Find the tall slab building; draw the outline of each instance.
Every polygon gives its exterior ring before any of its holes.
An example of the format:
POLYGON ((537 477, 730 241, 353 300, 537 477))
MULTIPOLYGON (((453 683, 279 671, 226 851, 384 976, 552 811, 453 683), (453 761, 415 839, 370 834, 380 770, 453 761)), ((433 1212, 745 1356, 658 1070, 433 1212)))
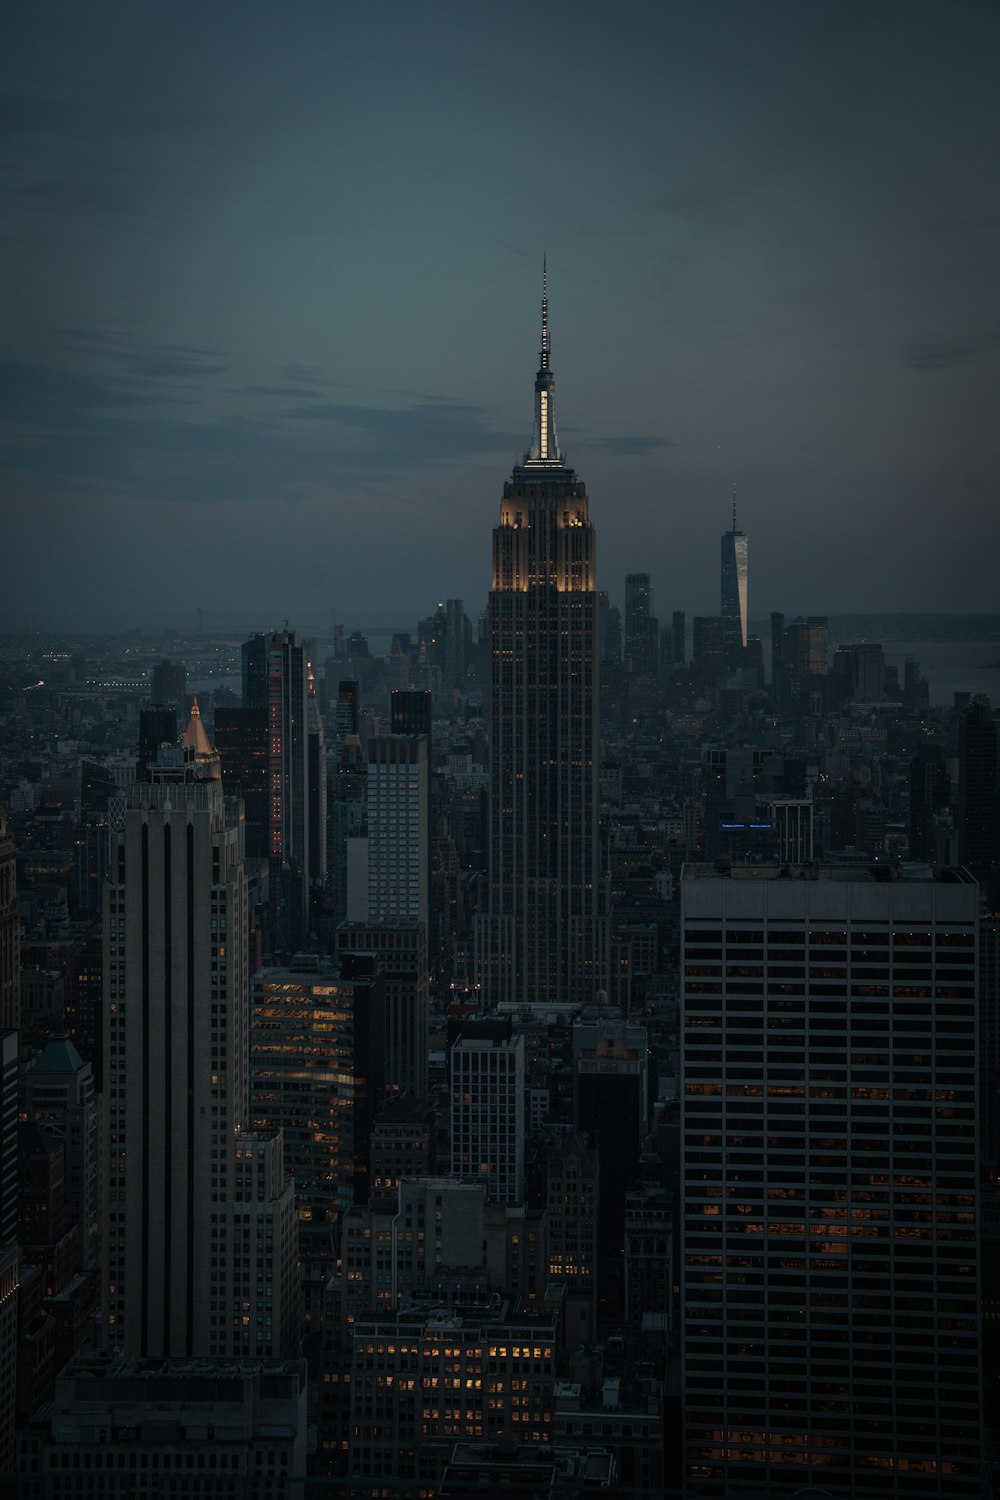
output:
POLYGON ((123 831, 116 836, 104 901, 104 1002, 105 1162, 103 1238, 105 1252, 104 1323, 106 1342, 132 1355, 223 1358, 284 1355, 292 1349, 298 1328, 294 1194, 283 1164, 283 1139, 248 1133, 249 1045, 248 913, 241 806, 224 796, 216 762, 201 760, 193 746, 162 747, 149 780, 130 786, 123 831))
POLYGON ((547 294, 543 286, 540 366, 535 381, 535 416, 531 447, 504 486, 499 523, 494 530, 489 620, 491 648, 489 900, 478 929, 478 961, 484 1004, 586 1002, 606 986, 606 890, 598 833, 599 646, 595 532, 589 518, 587 491, 558 448, 549 342, 547 294))
POLYGON ((748 573, 748 540, 745 533, 736 528, 736 502, 734 493, 732 528, 723 534, 721 540, 720 593, 720 610, 723 632, 723 648, 728 666, 737 662, 748 641, 747 591, 748 573))
POLYGON ((965 870, 937 869, 925 878, 883 880, 881 871, 733 865, 730 875, 711 867, 686 867, 682 878, 683 1050, 682 1342, 687 1495, 813 1494, 849 1497, 953 1497, 982 1494, 977 1207, 976 977, 978 889, 965 870))

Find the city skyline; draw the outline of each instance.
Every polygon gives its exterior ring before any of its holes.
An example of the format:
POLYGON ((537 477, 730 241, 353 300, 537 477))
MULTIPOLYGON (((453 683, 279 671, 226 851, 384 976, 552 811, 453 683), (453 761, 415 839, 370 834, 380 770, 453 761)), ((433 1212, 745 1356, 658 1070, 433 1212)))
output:
POLYGON ((992 170, 999 122, 989 65, 1000 19, 984 7, 932 3, 862 7, 629 6, 614 15, 562 5, 476 13, 438 4, 439 28, 395 3, 363 15, 315 6, 247 19, 232 6, 7 9, 8 133, 4 488, 7 568, 3 629, 59 622, 127 627, 243 610, 252 597, 264 616, 370 618, 372 592, 411 614, 449 594, 480 608, 490 584, 480 545, 496 477, 524 445, 523 360, 533 347, 537 276, 545 252, 558 328, 567 460, 586 472, 603 541, 599 586, 618 596, 625 573, 648 567, 661 609, 708 613, 717 597, 717 543, 735 483, 754 558, 752 611, 986 610, 993 603, 998 459, 993 407, 998 341, 993 276, 1000 222, 992 170), (548 191, 530 192, 539 157, 539 98, 559 79, 588 106, 546 115, 541 157, 548 191))

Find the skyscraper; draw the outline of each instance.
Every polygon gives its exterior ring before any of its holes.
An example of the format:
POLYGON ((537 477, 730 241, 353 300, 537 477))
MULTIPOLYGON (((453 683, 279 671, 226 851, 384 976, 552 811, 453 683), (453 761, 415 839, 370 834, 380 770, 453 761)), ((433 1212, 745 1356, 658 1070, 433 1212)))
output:
POLYGON ((109 1342, 135 1354, 218 1356, 284 1354, 294 1334, 296 1311, 294 1198, 290 1179, 284 1179, 282 1139, 247 1136, 249 1068, 247 897, 241 816, 192 745, 162 751, 149 780, 129 787, 124 831, 116 837, 104 906, 105 1004, 103 1075, 107 1100, 104 1185, 105 1331, 109 1342))
POLYGON ((15 843, 8 830, 6 812, 0 808, 0 1029, 17 1029, 19 1024, 20 994, 20 918, 17 893, 15 843))
POLYGON ((981 1493, 977 1207, 976 1002, 977 888, 965 871, 937 870, 929 878, 885 880, 866 870, 781 873, 778 867, 734 866, 728 877, 715 868, 687 866, 682 882, 683 1048, 682 1335, 688 1494, 784 1494, 813 1484, 832 1496, 957 1496, 981 1493))
POLYGON ((748 639, 747 609, 748 542, 745 533, 737 529, 735 491, 733 505, 732 528, 723 534, 721 540, 721 598, 720 613, 723 629, 723 648, 727 666, 737 664, 748 639))
POLYGON ((547 291, 543 285, 540 365, 535 382, 535 418, 531 447, 504 487, 499 524, 494 530, 490 626, 491 658, 489 899, 477 933, 480 981, 485 1002, 585 1002, 606 986, 606 882, 601 866, 598 823, 599 682, 598 603, 595 582, 596 546, 585 486, 566 464, 557 439, 549 342, 547 291))
POLYGON ((959 718, 959 834, 961 859, 983 886, 988 909, 995 910, 1000 899, 1000 727, 987 698, 979 696, 972 700, 959 718))
POLYGON ((308 929, 309 917, 310 835, 308 666, 299 634, 286 630, 268 635, 254 635, 243 646, 243 707, 267 712, 268 835, 274 943, 290 948, 300 942, 308 929))
POLYGON ((650 575, 646 573, 634 573, 626 576, 625 635, 625 661, 627 670, 633 675, 651 675, 658 664, 658 623, 652 615, 652 597, 650 575))

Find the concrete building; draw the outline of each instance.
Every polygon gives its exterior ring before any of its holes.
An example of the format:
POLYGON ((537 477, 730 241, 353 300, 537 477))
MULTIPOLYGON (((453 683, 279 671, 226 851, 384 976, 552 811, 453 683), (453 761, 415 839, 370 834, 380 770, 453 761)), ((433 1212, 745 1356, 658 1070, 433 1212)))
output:
POLYGON ((394 734, 372 738, 368 745, 367 829, 368 833, 368 921, 391 924, 404 921, 428 922, 429 840, 429 741, 425 734, 394 734))
POLYGON ((18 1493, 26 1500, 113 1500, 151 1500, 166 1493, 211 1499, 237 1495, 243 1500, 302 1500, 306 1489, 306 1364, 296 1360, 214 1362, 151 1359, 87 1352, 77 1355, 57 1379, 54 1404, 44 1407, 19 1436, 18 1493))
POLYGON ((60 1140, 64 1146, 67 1208, 77 1231, 76 1269, 89 1269, 100 1264, 101 1183, 102 1144, 101 1139, 101 1097, 95 1092, 92 1064, 84 1062, 69 1036, 54 1036, 25 1072, 21 1092, 21 1116, 60 1140))
POLYGON ((520 1203, 524 1195, 524 1035, 513 1035, 510 1020, 468 1023, 451 1045, 449 1059, 451 1103, 451 1169, 453 1177, 484 1180, 491 1198, 507 1203, 520 1203))
POLYGON ((247 892, 240 806, 225 800, 221 780, 204 774, 192 747, 162 750, 149 780, 130 787, 123 832, 116 836, 104 903, 105 985, 103 1071, 106 1107, 103 1239, 105 1259, 104 1334, 109 1343, 129 1354, 153 1357, 285 1354, 296 1337, 294 1204, 290 1179, 285 1182, 281 1141, 243 1141, 248 1121, 249 1058, 247 892))
POLYGON ((683 1047, 682 1330, 686 1477, 690 1494, 784 1493, 813 1483, 832 1495, 951 1496, 981 1494, 980 1376, 977 1236, 976 977, 978 890, 965 871, 941 870, 917 879, 888 879, 862 868, 782 872, 776 867, 733 867, 731 874, 689 865, 682 881, 683 1047))
POLYGON ((358 1322, 354 1330, 350 1388, 348 1476, 372 1485, 393 1481, 437 1483, 457 1439, 510 1440, 540 1445, 551 1442, 552 1398, 556 1367, 556 1328, 551 1317, 523 1318, 496 1296, 484 1302, 446 1310, 415 1306, 393 1318, 358 1322))
POLYGON ((252 983, 251 1051, 252 1067, 251 1116, 254 1129, 283 1132, 286 1161, 294 1178, 296 1207, 299 1221, 331 1221, 352 1204, 367 1201, 370 1183, 370 1143, 374 1120, 384 1094, 385 1009, 383 980, 376 974, 348 976, 328 965, 328 972, 307 972, 293 967, 270 967, 257 972, 252 983))
POLYGON ((8 829, 6 811, 0 808, 0 1031, 11 1029, 17 1031, 19 1024, 20 996, 20 919, 18 903, 16 872, 16 853, 14 840, 8 829))
POLYGON ((428 1014, 429 997, 428 978, 427 929, 422 921, 401 919, 387 922, 346 922, 336 930, 336 951, 342 962, 350 956, 368 956, 382 976, 385 989, 385 1090, 391 1094, 408 1094, 423 1100, 427 1087, 428 1014))

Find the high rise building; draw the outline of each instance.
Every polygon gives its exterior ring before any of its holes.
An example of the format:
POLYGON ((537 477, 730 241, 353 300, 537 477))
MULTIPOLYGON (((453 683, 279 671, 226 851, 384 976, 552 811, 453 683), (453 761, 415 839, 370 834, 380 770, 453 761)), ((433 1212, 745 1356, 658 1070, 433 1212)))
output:
POLYGON ((490 1018, 465 1025, 451 1044, 449 1059, 451 1098, 451 1172, 454 1177, 484 1180, 490 1196, 500 1202, 519 1203, 524 1197, 524 1035, 514 1035, 510 1021, 490 1018))
POLYGON ((686 662, 686 623, 684 611, 674 611, 672 615, 672 661, 675 666, 684 666, 686 662))
POLYGON ((535 420, 531 446, 504 489, 499 524, 493 532, 493 567, 490 600, 491 686, 490 709, 490 817, 488 911, 479 923, 477 952, 484 1002, 583 1002, 607 986, 606 876, 602 867, 598 823, 599 679, 595 533, 589 518, 586 487, 566 464, 557 440, 549 340, 547 295, 543 287, 540 366, 535 381, 535 420))
POLYGON ((737 664, 748 640, 747 594, 748 556, 748 540, 745 533, 737 529, 735 491, 733 501, 732 529, 723 534, 721 540, 721 599, 720 614, 723 630, 723 647, 727 665, 737 664))
POLYGON ((984 887, 988 909, 996 911, 1000 902, 1000 726, 987 698, 977 697, 971 701, 959 718, 959 844, 961 859, 984 887))
POLYGON ((390 708, 390 726, 392 734, 419 735, 431 736, 432 730, 432 693, 426 690, 394 690, 391 695, 390 708))
POLYGON ((683 1048, 682 1053, 682 1336, 687 1490, 689 1494, 785 1494, 814 1484, 833 1497, 979 1495, 981 1467, 977 1212, 976 1000, 977 888, 965 871, 936 870, 931 878, 886 880, 863 868, 784 873, 778 867, 734 866, 729 876, 715 868, 687 866, 682 881, 683 1048))
POLYGON ((17 891, 16 868, 16 854, 14 840, 8 829, 6 812, 0 808, 0 1030, 17 1029, 19 1024, 20 992, 20 919, 17 891))
POLYGON ((409 1093, 422 1100, 426 1095, 429 1012, 427 925, 417 919, 399 919, 381 922, 347 920, 336 930, 336 948, 341 960, 368 955, 384 979, 386 1015, 385 1086, 390 1094, 409 1093))
POLYGON ((149 766, 155 761, 160 743, 175 744, 178 737, 177 712, 176 706, 154 703, 139 709, 139 725, 138 758, 136 770, 136 780, 147 780, 149 766))
POLYGON ((299 635, 287 630, 268 635, 255 634, 243 646, 243 707, 267 712, 268 842, 274 944, 280 947, 295 947, 309 930, 310 835, 308 664, 299 635))
POLYGON ((934 820, 941 811, 949 807, 951 800, 951 779, 946 768, 943 746, 933 743, 919 745, 910 763, 909 778, 909 856, 911 860, 937 862, 933 834, 934 820))
POLYGON ((0 1476, 10 1473, 13 1466, 15 1420, 19 1357, 19 1314, 23 1315, 18 1234, 19 1198, 18 1165, 18 1034, 14 1030, 0 1028, 0 1476))
POLYGON ((95 1090, 92 1065, 84 1061, 68 1035, 54 1035, 24 1073, 21 1101, 22 1118, 36 1124, 63 1143, 65 1155, 65 1177, 67 1208, 78 1235, 75 1257, 76 1268, 89 1269, 100 1264, 101 1175, 101 1099, 95 1090))
POLYGON ((247 1136, 249 1077, 247 895, 241 812, 190 745, 162 752, 150 780, 130 787, 123 832, 116 837, 104 906, 105 975, 103 1077, 107 1100, 103 1231, 106 1271, 104 1322, 107 1341, 128 1354, 220 1357, 282 1355, 296 1336, 295 1227, 292 1182, 284 1176, 282 1140, 247 1136))
POLYGON ((283 1131, 286 1159, 294 1178, 299 1221, 330 1221, 353 1203, 367 1201, 370 1176, 370 1144, 376 1112, 382 1102, 385 1040, 384 985, 374 973, 354 977, 339 973, 272 967, 259 970, 252 983, 252 1120, 256 1131, 283 1131))
POLYGON ((392 923, 402 919, 428 922, 429 832, 429 787, 428 740, 425 734, 395 734, 371 738, 368 748, 368 795, 367 800, 369 897, 367 918, 372 922, 392 923))
POLYGON ((267 861, 269 849, 268 719, 266 709, 221 706, 216 709, 214 725, 216 748, 219 752, 221 776, 226 795, 239 797, 244 805, 246 859, 267 861))
POLYGON ((658 623, 653 616, 650 576, 644 572, 626 575, 625 634, 625 662, 627 670, 634 676, 649 675, 655 672, 658 661, 658 623))

